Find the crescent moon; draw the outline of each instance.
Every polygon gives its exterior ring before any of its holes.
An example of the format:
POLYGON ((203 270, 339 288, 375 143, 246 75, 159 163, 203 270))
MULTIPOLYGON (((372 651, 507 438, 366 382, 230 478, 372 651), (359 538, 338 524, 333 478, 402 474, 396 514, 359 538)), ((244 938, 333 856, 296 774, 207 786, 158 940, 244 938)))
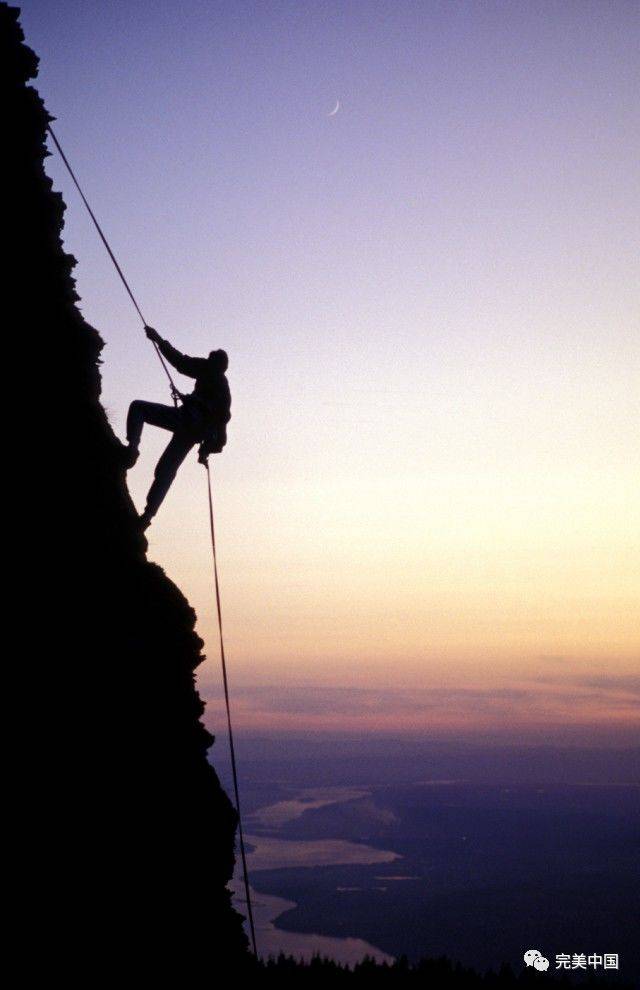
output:
POLYGON ((326 115, 330 117, 336 115, 340 108, 340 100, 338 99, 334 108, 334 109, 326 115))

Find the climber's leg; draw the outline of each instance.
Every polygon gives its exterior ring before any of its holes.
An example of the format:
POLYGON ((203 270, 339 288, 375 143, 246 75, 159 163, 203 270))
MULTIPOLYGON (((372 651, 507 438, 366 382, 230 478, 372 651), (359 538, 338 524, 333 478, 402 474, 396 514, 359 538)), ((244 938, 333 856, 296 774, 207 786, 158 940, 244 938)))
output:
POLYGON ((181 464, 191 449, 197 441, 191 433, 180 430, 174 435, 157 463, 152 484, 147 497, 147 505, 141 518, 142 526, 146 529, 161 504, 169 489, 181 464))
POLYGON ((137 448, 140 442, 143 426, 146 423, 174 432, 179 426, 181 421, 181 412, 178 408, 136 399, 130 404, 127 420, 127 439, 130 445, 137 448))
POLYGON ((145 423, 159 427, 173 432, 180 427, 181 419, 181 411, 174 407, 135 399, 130 405, 127 418, 127 432, 128 448, 125 453, 125 463, 128 468, 133 466, 138 459, 139 447, 143 427, 145 423))

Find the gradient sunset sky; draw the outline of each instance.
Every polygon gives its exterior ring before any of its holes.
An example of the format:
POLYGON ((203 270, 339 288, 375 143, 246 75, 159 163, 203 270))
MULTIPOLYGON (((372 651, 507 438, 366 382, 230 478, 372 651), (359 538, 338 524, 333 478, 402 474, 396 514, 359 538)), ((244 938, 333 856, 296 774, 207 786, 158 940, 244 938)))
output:
MULTIPOLYGON (((604 743, 637 740, 640 693, 639 343, 640 317, 640 6, 635 2, 303 2, 108 2, 29 0, 20 6, 27 40, 42 59, 38 87, 56 121, 56 131, 121 260, 147 319, 183 351, 201 355, 220 345, 229 351, 233 410, 227 449, 213 462, 226 631, 238 729, 423 732, 434 737, 604 743)), ((120 437, 131 398, 169 401, 162 371, 69 180, 55 156, 47 168, 68 204, 65 245, 80 261, 76 272, 83 313, 104 337, 104 402, 120 437)), ((163 565, 196 608, 208 656, 199 678, 213 727, 220 727, 220 684, 212 598, 204 471, 191 456, 150 531, 150 557, 163 565)), ((129 485, 139 508, 167 435, 150 428, 129 485)))

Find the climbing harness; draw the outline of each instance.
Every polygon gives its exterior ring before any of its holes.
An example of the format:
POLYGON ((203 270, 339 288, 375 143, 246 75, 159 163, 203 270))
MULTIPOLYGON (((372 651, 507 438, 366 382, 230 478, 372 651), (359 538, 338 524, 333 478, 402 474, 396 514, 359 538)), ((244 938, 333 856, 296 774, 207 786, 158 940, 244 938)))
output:
MULTIPOLYGON (((253 952, 257 959, 257 945, 241 812, 238 775, 231 716, 231 709, 223 631, 221 601, 216 546, 211 476, 208 460, 203 461, 207 475, 208 503, 215 597, 219 635, 219 642, 223 683, 227 720, 234 794, 238 819, 238 829, 241 860, 249 926, 253 952)), ((75 175, 67 158, 49 123, 47 129, 66 168, 83 202, 109 256, 145 328, 147 324, 139 306, 111 247, 75 175)), ((156 342, 152 341, 154 348, 169 381, 171 396, 175 406, 182 397, 156 342)))

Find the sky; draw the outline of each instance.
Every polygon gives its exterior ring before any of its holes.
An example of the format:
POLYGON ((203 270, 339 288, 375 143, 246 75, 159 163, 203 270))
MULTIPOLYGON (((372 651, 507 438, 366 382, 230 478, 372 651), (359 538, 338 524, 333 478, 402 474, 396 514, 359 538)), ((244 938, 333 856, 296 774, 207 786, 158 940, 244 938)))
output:
MULTIPOLYGON (((226 638, 236 725, 240 731, 385 733, 611 745, 640 739, 640 515, 638 511, 640 135, 640 7, 634 2, 409 2, 405 0, 214 2, 27 0, 21 7, 26 40, 42 58, 37 86, 56 120, 55 130, 116 252, 148 321, 187 354, 227 348, 233 405, 227 448, 212 461, 226 638)), ((65 246, 76 258, 82 312, 104 337, 103 400, 120 437, 133 398, 169 402, 164 376, 127 297, 58 159, 46 166, 67 204, 65 246)), ((183 468, 149 533, 150 552, 195 605, 207 655, 198 678, 212 728, 221 728, 222 713, 204 473, 193 455, 183 468)), ((149 427, 129 486, 139 509, 167 435, 149 427)))

